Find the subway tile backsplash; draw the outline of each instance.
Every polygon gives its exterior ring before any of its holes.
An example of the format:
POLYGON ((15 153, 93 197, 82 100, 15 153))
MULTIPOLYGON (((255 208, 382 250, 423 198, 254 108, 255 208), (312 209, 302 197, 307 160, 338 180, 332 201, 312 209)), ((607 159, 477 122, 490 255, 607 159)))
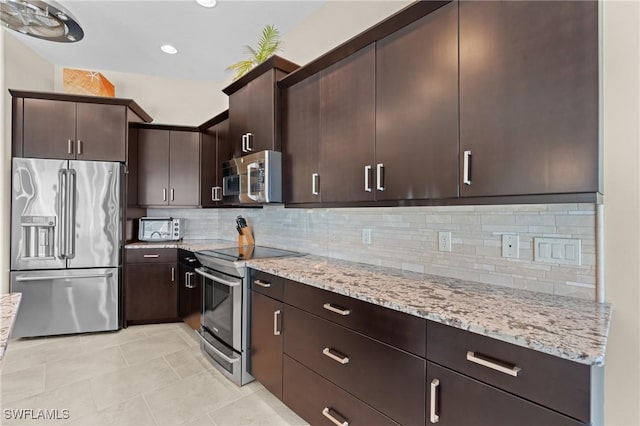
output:
POLYGON ((185 238, 194 239, 217 238, 236 240, 235 217, 241 213, 253 227, 256 244, 293 250, 354 261, 510 287, 595 300, 596 254, 595 233, 596 229, 595 204, 552 204, 544 205, 473 206, 315 209, 286 209, 281 206, 267 206, 261 209, 149 209, 148 216, 169 216, 186 218, 185 238), (534 237, 572 238, 581 239, 581 266, 534 262, 534 237), (519 237, 519 259, 502 258, 501 246, 503 233, 516 233, 519 237), (452 252, 438 252, 438 231, 451 231, 452 252), (371 244, 363 244, 362 229, 371 229, 371 244))

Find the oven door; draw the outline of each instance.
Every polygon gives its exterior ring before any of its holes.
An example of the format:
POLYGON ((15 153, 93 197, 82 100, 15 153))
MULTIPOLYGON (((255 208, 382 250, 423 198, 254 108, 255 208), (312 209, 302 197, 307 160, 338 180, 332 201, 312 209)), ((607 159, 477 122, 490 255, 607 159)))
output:
POLYGON ((242 279, 206 268, 202 267, 195 270, 203 279, 203 302, 201 322, 204 329, 213 336, 229 347, 240 353, 242 352, 242 279))

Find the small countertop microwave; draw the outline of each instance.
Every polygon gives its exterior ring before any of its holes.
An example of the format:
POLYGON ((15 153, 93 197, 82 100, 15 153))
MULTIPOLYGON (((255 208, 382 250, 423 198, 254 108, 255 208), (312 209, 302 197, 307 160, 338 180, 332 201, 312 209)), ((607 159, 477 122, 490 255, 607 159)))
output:
POLYGON ((184 226, 183 219, 168 217, 143 217, 139 219, 139 224, 138 239, 141 241, 156 241, 160 242, 165 241, 178 241, 182 239, 184 234, 184 226))

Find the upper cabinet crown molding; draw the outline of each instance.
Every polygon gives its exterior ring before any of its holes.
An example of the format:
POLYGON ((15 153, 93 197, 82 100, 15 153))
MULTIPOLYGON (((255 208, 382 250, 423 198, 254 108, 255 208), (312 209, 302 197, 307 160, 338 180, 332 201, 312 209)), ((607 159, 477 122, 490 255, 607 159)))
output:
POLYGON ((254 68, 242 77, 223 89, 224 93, 230 96, 253 80, 257 78, 266 72, 272 69, 277 69, 282 71, 286 74, 289 74, 299 68, 299 65, 289 61, 288 60, 277 55, 274 55, 269 58, 254 68))

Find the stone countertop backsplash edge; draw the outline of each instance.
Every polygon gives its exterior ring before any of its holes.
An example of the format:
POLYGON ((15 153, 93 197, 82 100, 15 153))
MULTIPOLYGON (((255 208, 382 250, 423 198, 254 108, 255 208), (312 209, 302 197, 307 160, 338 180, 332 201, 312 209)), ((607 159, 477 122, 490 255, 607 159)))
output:
POLYGON ((297 257, 262 259, 248 261, 247 266, 264 272, 413 315, 583 364, 599 366, 604 365, 605 352, 611 317, 611 305, 585 300, 431 275, 417 273, 312 255, 297 257))
POLYGON ((183 249, 191 251, 195 251, 217 249, 232 247, 237 246, 237 242, 233 241, 218 239, 184 239, 186 240, 159 242, 137 242, 125 244, 125 249, 183 249))

